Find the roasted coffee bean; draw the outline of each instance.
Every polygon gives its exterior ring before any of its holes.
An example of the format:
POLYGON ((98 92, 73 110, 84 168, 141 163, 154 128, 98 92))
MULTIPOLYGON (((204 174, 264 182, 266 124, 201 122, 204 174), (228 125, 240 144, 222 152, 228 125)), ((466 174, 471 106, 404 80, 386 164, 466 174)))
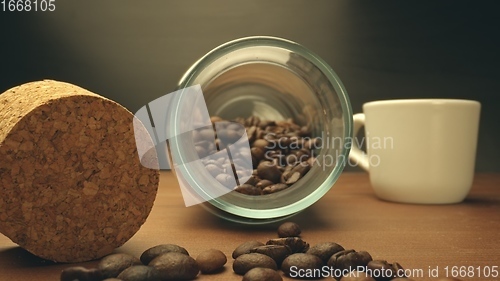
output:
POLYGON ((271 162, 269 161, 264 161, 259 164, 257 168, 258 176, 262 179, 266 179, 276 183, 280 181, 281 173, 281 172, 278 167, 271 162))
POLYGON ((248 195, 261 195, 262 191, 261 189, 253 185, 247 184, 244 184, 237 186, 234 190, 240 193, 248 195))
POLYGON ((262 190, 262 194, 270 194, 278 192, 288 188, 289 186, 285 184, 277 183, 279 184, 274 184, 266 187, 262 190))
POLYGON ((233 157, 234 155, 233 162, 236 165, 243 166, 245 167, 251 165, 249 164, 253 164, 252 159, 252 155, 251 151, 243 150, 242 150, 238 152, 234 152, 233 157))
POLYGON ((284 222, 279 226, 277 231, 278 237, 282 238, 287 237, 296 237, 300 235, 301 234, 301 230, 299 225, 293 222, 284 222))
MULTIPOLYGON (((286 163, 297 163, 295 162, 299 161, 301 160, 298 160, 302 158, 299 158, 297 154, 296 155, 295 151, 291 151, 290 154, 286 155, 285 159, 286 161, 286 163)), ((307 160, 305 159, 304 159, 302 160, 307 160)))
POLYGON ((247 130, 247 134, 248 140, 250 143, 254 142, 257 137, 257 134, 258 130, 256 126, 250 126, 247 130))
MULTIPOLYGON (((217 135, 220 140, 226 145, 228 145, 234 143, 239 140, 242 136, 243 134, 237 129, 231 126, 234 124, 229 124, 226 129, 221 130, 217 131, 217 135)), ((237 124, 233 125, 239 126, 241 126, 237 124)))
MULTIPOLYGON (((435 281, 462 281, 462 279, 455 278, 449 277, 445 278, 441 278, 435 281)), ((393 280, 395 280, 394 278, 393 280)))
POLYGON ((102 280, 103 278, 102 274, 100 270, 94 268, 92 269, 88 269, 84 267, 78 266, 74 266, 76 267, 69 267, 63 270, 62 271, 60 277, 60 281, 72 281, 76 280, 81 281, 89 281, 102 280))
POLYGON ((306 253, 318 256, 326 264, 331 256, 336 253, 345 250, 342 246, 336 243, 332 242, 322 242, 324 243, 319 243, 309 248, 309 249, 306 253))
POLYGON ((355 270, 345 274, 341 279, 340 277, 340 281, 376 281, 376 280, 365 273, 365 272, 355 270))
POLYGON ((162 254, 170 252, 174 252, 181 253, 187 255, 189 255, 188 251, 184 248, 180 246, 173 244, 162 244, 150 248, 143 252, 141 256, 140 255, 140 260, 144 265, 148 265, 153 259, 162 254))
POLYGON ((189 280, 193 279, 197 276, 199 272, 199 268, 197 262, 191 257, 187 255, 181 253, 175 252, 168 252, 157 257, 152 260, 148 265, 156 268, 160 272, 160 276, 162 280, 189 280))
POLYGON ((196 141, 195 146, 200 146, 208 150, 211 148, 210 144, 211 143, 205 140, 202 140, 197 142, 196 141))
POLYGON ((205 169, 214 177, 215 177, 223 172, 223 170, 218 166, 214 164, 207 164, 209 165, 205 165, 205 169))
POLYGON ((227 262, 227 258, 225 254, 219 250, 214 249, 210 249, 200 253, 197 257, 196 261, 202 273, 213 273, 221 270, 227 262))
POLYGON ((260 253, 266 255, 270 257, 275 261, 278 266, 279 267, 284 259, 289 255, 292 253, 290 248, 288 246, 278 245, 263 245, 265 246, 261 246, 251 249, 250 252, 253 253, 260 253))
POLYGON ((266 242, 266 245, 281 245, 288 246, 292 252, 293 253, 305 253, 309 248, 309 244, 303 240, 299 237, 288 237, 284 238, 278 238, 272 239, 266 242))
POLYGON ((131 266, 136 265, 141 265, 141 261, 137 258, 131 255, 123 253, 118 253, 116 254, 112 254, 105 257, 98 263, 97 268, 101 271, 103 278, 111 278, 116 277, 125 269, 131 266))
POLYGON ((361 251, 357 252, 353 250, 343 250, 332 255, 326 264, 332 268, 342 270, 351 270, 355 269, 359 267, 365 267, 372 259, 369 253, 365 251, 361 251))
POLYGON ((259 148, 264 151, 266 151, 268 146, 269 146, 269 142, 267 140, 263 139, 258 139, 253 142, 253 147, 259 148))
POLYGON ((399 264, 399 263, 395 262, 391 264, 393 270, 397 273, 397 277, 406 277, 404 268, 399 264))
POLYGON ((205 128, 198 131, 197 139, 193 140, 196 142, 201 141, 206 141, 210 142, 214 140, 215 140, 215 136, 214 131, 212 128, 205 127, 205 128))
POLYGON ((367 263, 367 272, 378 281, 387 281, 392 279, 396 277, 407 277, 403 275, 399 276, 397 275, 405 271, 398 263, 390 264, 384 260, 373 260, 367 263))
POLYGON ((305 162, 300 162, 292 168, 292 173, 296 173, 297 172, 299 173, 301 177, 307 173, 310 169, 310 167, 309 163, 305 162))
POLYGON ((252 185, 257 186, 258 182, 262 181, 258 177, 254 175, 250 175, 250 178, 244 183, 252 185))
POLYGON ((288 185, 290 185, 296 183, 301 177, 300 173, 298 172, 293 172, 289 178, 287 179, 285 183, 288 185))
POLYGON ((154 267, 142 265, 136 265, 127 268, 120 273, 117 278, 120 280, 125 281, 161 281, 160 272, 156 269, 154 267))
POLYGON ((289 147, 292 142, 292 140, 288 137, 280 137, 277 142, 278 142, 280 148, 283 150, 289 147))
POLYGON ((279 273, 275 270, 268 268, 263 268, 257 267, 259 268, 254 268, 249 270, 243 277, 242 281, 281 281, 283 280, 279 273))
MULTIPOLYGON (((254 164, 258 164, 261 160, 263 160, 265 155, 265 151, 262 148, 258 147, 252 147, 251 150, 252 161, 256 160, 255 161, 254 164)), ((254 165, 254 167, 257 167, 257 165, 254 165)))
POLYGON ((231 188, 235 186, 235 181, 234 177, 233 177, 228 174, 220 174, 216 176, 216 180, 226 187, 227 187, 231 188))
POLYGON ((274 183, 268 180, 261 180, 256 184, 256 188, 257 187, 261 189, 264 189, 266 187, 274 184, 274 183))
POLYGON ((248 179, 246 183, 253 185, 254 185, 260 188, 260 187, 256 185, 260 184, 258 183, 262 181, 259 177, 259 176, 252 174, 251 174, 249 179, 248 179))
POLYGON ((291 174, 293 167, 294 166, 289 165, 287 166, 283 169, 283 171, 281 177, 281 183, 286 183, 286 182, 291 175, 291 174))
POLYGON ((233 265, 233 270, 236 274, 243 275, 251 269, 258 267, 269 268, 277 271, 277 266, 275 261, 273 259, 266 255, 258 253, 250 253, 248 254, 244 254, 239 256, 234 260, 233 265))
POLYGON ((290 273, 296 273, 300 271, 304 273, 305 276, 296 276, 301 278, 305 277, 310 278, 318 278, 323 277, 318 274, 317 276, 311 275, 314 271, 322 268, 323 264, 322 260, 317 256, 304 253, 296 253, 289 256, 284 260, 282 264, 281 269, 285 274, 291 277, 295 277, 290 273), (309 271, 311 274, 308 274, 309 271))
MULTIPOLYGON (((102 280, 103 281, 123 281, 123 280, 116 278, 109 278, 102 280)), ((74 279, 73 281, 75 281, 74 279)))
POLYGON ((249 254, 252 249, 260 246, 264 246, 265 245, 261 242, 257 241, 248 241, 241 244, 234 250, 232 254, 232 258, 235 259, 239 256, 245 254, 249 254))
MULTIPOLYGON (((400 277, 396 278, 390 280, 392 281, 413 281, 413 279, 403 277, 400 277)), ((436 281, 461 281, 461 279, 457 279, 451 278, 453 279, 445 278, 444 279, 440 279, 436 281)))

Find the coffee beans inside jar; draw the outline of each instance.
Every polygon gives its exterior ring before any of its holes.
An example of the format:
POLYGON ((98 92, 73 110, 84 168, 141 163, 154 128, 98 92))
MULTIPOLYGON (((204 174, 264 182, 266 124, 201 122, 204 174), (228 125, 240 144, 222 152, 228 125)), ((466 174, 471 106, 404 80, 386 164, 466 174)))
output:
POLYGON ((264 195, 278 192, 287 189, 301 179, 311 168, 314 162, 316 150, 321 147, 321 139, 313 137, 310 127, 297 125, 292 119, 278 121, 262 120, 258 117, 253 116, 246 118, 236 118, 233 122, 226 121, 219 117, 212 117, 213 128, 206 127, 193 131, 192 138, 197 155, 202 161, 206 169, 219 183, 240 193, 248 195, 264 195), (231 157, 217 157, 217 152, 225 149, 239 140, 243 137, 246 132, 251 151, 231 151, 231 157), (239 182, 241 178, 248 179, 244 182, 239 182))

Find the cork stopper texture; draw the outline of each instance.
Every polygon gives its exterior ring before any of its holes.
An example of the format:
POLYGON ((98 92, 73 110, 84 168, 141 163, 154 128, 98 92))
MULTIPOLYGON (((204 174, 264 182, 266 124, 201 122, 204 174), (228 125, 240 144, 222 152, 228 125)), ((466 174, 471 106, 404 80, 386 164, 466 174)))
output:
MULTIPOLYGON (((130 239, 139 229, 149 215, 155 199, 159 180, 159 170, 143 167, 138 155, 133 123, 140 124, 133 114, 117 103, 74 85, 57 81, 46 80, 24 84, 8 90, 0 96, 0 232, 25 249, 40 257, 59 262, 81 262, 99 258, 110 253, 130 239)), ((138 138, 141 146, 152 147, 152 141, 143 127, 138 138)), ((149 163, 147 167, 156 167, 157 160, 155 151, 150 151, 141 160, 149 163)))

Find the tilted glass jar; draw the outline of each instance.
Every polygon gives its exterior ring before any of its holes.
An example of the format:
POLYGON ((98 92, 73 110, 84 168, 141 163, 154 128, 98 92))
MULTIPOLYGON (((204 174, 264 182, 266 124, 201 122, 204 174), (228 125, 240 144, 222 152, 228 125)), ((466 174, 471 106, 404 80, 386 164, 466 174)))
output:
MULTIPOLYGON (((259 36, 238 39, 224 44, 212 50, 192 65, 179 82, 179 88, 184 88, 200 84, 210 116, 219 116, 228 120, 240 117, 258 116, 258 118, 277 121, 291 118, 300 125, 310 126, 313 136, 322 138, 322 146, 316 150, 317 155, 315 163, 307 174, 288 189, 268 195, 252 196, 234 192, 230 192, 222 196, 210 199, 206 205, 218 215, 233 221, 256 224, 276 221, 290 216, 305 209, 321 198, 332 187, 344 168, 351 144, 352 124, 352 111, 347 93, 340 80, 328 64, 315 54, 297 43, 280 38, 259 36)), ((202 174, 189 168, 181 168, 176 170, 195 192, 202 195, 204 185, 213 183, 205 178, 202 174)), ((170 151, 174 162, 182 163, 187 158, 193 158, 193 145, 175 140, 170 141, 170 151)), ((174 112, 171 119, 173 134, 176 134, 175 124, 181 121, 182 115, 174 112)))

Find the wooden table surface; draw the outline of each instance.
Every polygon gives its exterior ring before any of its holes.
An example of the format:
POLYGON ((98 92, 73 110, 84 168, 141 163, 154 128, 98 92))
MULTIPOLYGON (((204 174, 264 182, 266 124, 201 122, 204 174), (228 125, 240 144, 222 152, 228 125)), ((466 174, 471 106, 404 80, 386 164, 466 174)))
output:
MULTIPOLYGON (((414 280, 435 280, 430 273, 437 273, 444 278, 448 266, 448 276, 453 273, 474 275, 461 280, 500 280, 500 276, 487 278, 479 277, 477 273, 492 275, 500 270, 500 174, 477 174, 471 192, 463 203, 451 205, 414 205, 393 203, 378 200, 371 189, 367 174, 361 173, 344 173, 329 193, 311 207, 290 219, 300 224, 303 232, 302 238, 312 245, 319 242, 332 241, 356 250, 366 250, 376 259, 385 259, 391 262, 396 261, 414 273, 414 280), (475 267, 469 273, 468 267, 475 267)), ((224 272, 214 275, 199 275, 196 280, 241 280, 241 276, 233 274, 231 253, 240 243, 250 240, 266 241, 276 237, 276 224, 261 226, 246 226, 228 222, 218 218, 200 206, 184 207, 179 187, 173 173, 165 171, 161 173, 159 192, 155 205, 147 221, 134 237, 116 251, 129 253, 138 256, 149 247, 164 243, 171 243, 184 246, 194 258, 203 250, 213 248, 222 250, 229 257, 224 272)), ((41 280, 59 280, 59 272, 69 264, 55 264, 38 258, 18 247, 4 236, 0 235, 0 280, 41 280)), ((78 264, 89 267, 95 266, 97 261, 78 264)))

